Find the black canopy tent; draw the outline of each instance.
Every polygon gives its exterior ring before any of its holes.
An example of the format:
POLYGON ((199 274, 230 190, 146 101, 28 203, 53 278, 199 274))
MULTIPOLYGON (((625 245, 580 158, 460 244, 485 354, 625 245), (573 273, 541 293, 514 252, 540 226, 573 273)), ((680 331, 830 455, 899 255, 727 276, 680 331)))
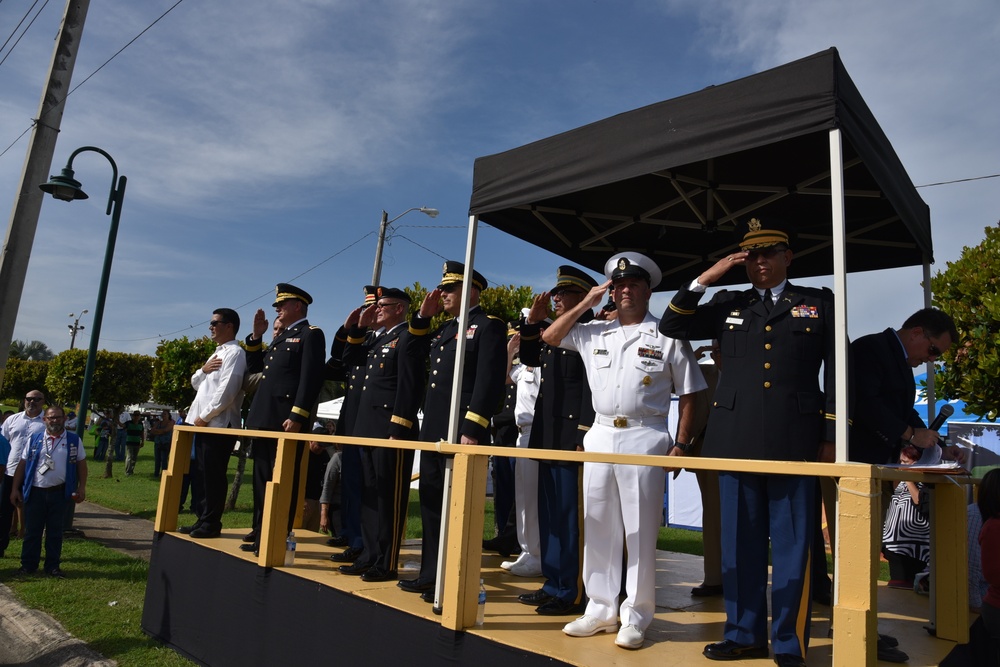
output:
MULTIPOLYGON (((893 149, 844 68, 836 49, 831 49, 752 76, 625 113, 502 153, 476 159, 469 215, 599 273, 609 255, 616 250, 636 250, 652 256, 665 274, 660 289, 673 289, 697 276, 707 264, 735 248, 734 222, 751 214, 781 218, 796 231, 794 276, 834 275, 833 237, 837 229, 832 201, 830 131, 839 130, 843 136, 843 187, 847 272, 917 265, 933 260, 928 206, 919 197, 893 149)), ((745 282, 742 272, 732 272, 731 282, 745 282)))

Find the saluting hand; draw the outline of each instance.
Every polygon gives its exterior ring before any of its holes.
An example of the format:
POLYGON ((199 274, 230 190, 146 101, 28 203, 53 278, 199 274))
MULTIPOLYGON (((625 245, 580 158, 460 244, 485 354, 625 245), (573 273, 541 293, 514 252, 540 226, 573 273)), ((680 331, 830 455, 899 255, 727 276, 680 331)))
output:
POLYGON ((345 329, 350 329, 355 327, 359 325, 361 311, 365 309, 365 306, 361 306, 353 310, 352 310, 345 321, 344 326, 345 329))
POLYGON ((735 266, 744 266, 750 253, 746 251, 741 251, 724 256, 712 266, 698 277, 698 283, 705 286, 713 284, 723 277, 727 272, 735 266))
POLYGON ((543 292, 535 296, 528 314, 526 318, 526 323, 531 324, 536 324, 543 321, 548 315, 548 306, 550 302, 550 292, 543 292))
POLYGON ((441 298, 442 291, 436 288, 428 293, 425 297, 419 311, 419 316, 423 318, 429 318, 433 317, 442 311, 441 298))
POLYGON ((264 310, 259 308, 255 313, 253 323, 253 340, 260 340, 268 329, 269 322, 265 314, 264 310))
POLYGON ((361 312, 358 322, 358 326, 361 328, 371 328, 376 321, 377 307, 375 303, 373 303, 361 312))

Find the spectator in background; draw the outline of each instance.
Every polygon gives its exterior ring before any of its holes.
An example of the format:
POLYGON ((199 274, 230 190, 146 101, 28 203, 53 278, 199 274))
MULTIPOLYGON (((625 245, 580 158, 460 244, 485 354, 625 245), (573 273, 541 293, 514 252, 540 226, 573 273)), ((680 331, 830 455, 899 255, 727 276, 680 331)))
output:
POLYGON ((172 434, 174 422, 169 410, 163 410, 158 420, 154 422, 149 432, 153 436, 154 448, 154 477, 160 477, 161 472, 167 468, 172 438, 172 434))
MULTIPOLYGON (((127 438, 127 432, 123 425, 127 422, 120 421, 122 417, 119 417, 118 427, 116 430, 114 452, 114 461, 121 462, 125 461, 127 438)), ((105 476, 110 478, 110 473, 105 476)), ((121 415, 126 417, 128 415, 121 415)))
POLYGON ((125 474, 127 477, 133 475, 140 448, 144 445, 145 427, 142 420, 142 414, 137 410, 131 414, 131 420, 123 425, 126 436, 125 447, 126 451, 125 462, 125 474))
POLYGON ((2 556, 9 544, 12 528, 16 531, 16 526, 24 527, 23 512, 13 504, 12 499, 14 488, 14 476, 21 458, 22 451, 26 448, 31 437, 46 430, 43 417, 44 395, 40 390, 27 391, 24 401, 24 410, 9 417, 0 426, 0 433, 8 442, 10 446, 7 457, 2 459, 6 466, 3 481, 0 485, 0 556, 2 556))
MULTIPOLYGON (((892 494, 883 526, 882 551, 889 564, 890 574, 889 587, 913 589, 915 576, 924 570, 929 562, 930 554, 930 529, 928 518, 920 508, 920 490, 923 484, 907 481, 900 481, 892 494)), ((919 449, 912 445, 908 445, 900 452, 899 461, 902 465, 912 465, 920 459, 919 449)))
POLYGON ((102 419, 97 430, 97 443, 95 449, 94 459, 98 461, 103 461, 107 455, 111 436, 111 425, 108 419, 102 419))

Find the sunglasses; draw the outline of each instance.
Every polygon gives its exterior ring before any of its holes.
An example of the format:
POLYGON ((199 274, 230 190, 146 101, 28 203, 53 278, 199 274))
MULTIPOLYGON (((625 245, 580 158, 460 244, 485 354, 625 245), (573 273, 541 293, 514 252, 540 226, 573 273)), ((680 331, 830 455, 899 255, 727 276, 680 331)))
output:
POLYGON ((25 397, 24 401, 29 402, 42 402, 44 399, 40 397, 25 397))
POLYGON ((928 348, 928 352, 930 356, 939 357, 942 355, 942 351, 933 343, 928 335, 924 334, 929 343, 928 348))
POLYGON ((439 288, 441 292, 446 293, 452 293, 460 289, 461 285, 460 283, 452 283, 450 284, 444 285, 439 288))
POLYGON ((208 326, 214 328, 224 324, 228 324, 229 323, 223 320, 211 320, 208 324, 208 326))
POLYGON ((377 303, 376 306, 377 309, 383 309, 395 306, 402 305, 397 302, 386 302, 384 303, 377 303))

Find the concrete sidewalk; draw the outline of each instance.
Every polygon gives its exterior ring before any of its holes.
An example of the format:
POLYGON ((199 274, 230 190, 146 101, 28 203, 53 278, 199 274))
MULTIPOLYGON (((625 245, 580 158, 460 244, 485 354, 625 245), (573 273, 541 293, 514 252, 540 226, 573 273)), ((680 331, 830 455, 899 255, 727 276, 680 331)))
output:
MULTIPOLYGON (((9 588, 0 583, 0 665, 51 667, 63 666, 76 667, 92 666, 109 667, 116 664, 91 649, 82 641, 72 636, 54 619, 46 613, 27 608, 17 600, 9 588)), ((149 561, 153 534, 153 522, 105 508, 88 502, 77 505, 74 526, 83 532, 85 538, 96 541, 129 556, 149 561)), ((8 552, 8 557, 16 558, 17 554, 8 552)))

